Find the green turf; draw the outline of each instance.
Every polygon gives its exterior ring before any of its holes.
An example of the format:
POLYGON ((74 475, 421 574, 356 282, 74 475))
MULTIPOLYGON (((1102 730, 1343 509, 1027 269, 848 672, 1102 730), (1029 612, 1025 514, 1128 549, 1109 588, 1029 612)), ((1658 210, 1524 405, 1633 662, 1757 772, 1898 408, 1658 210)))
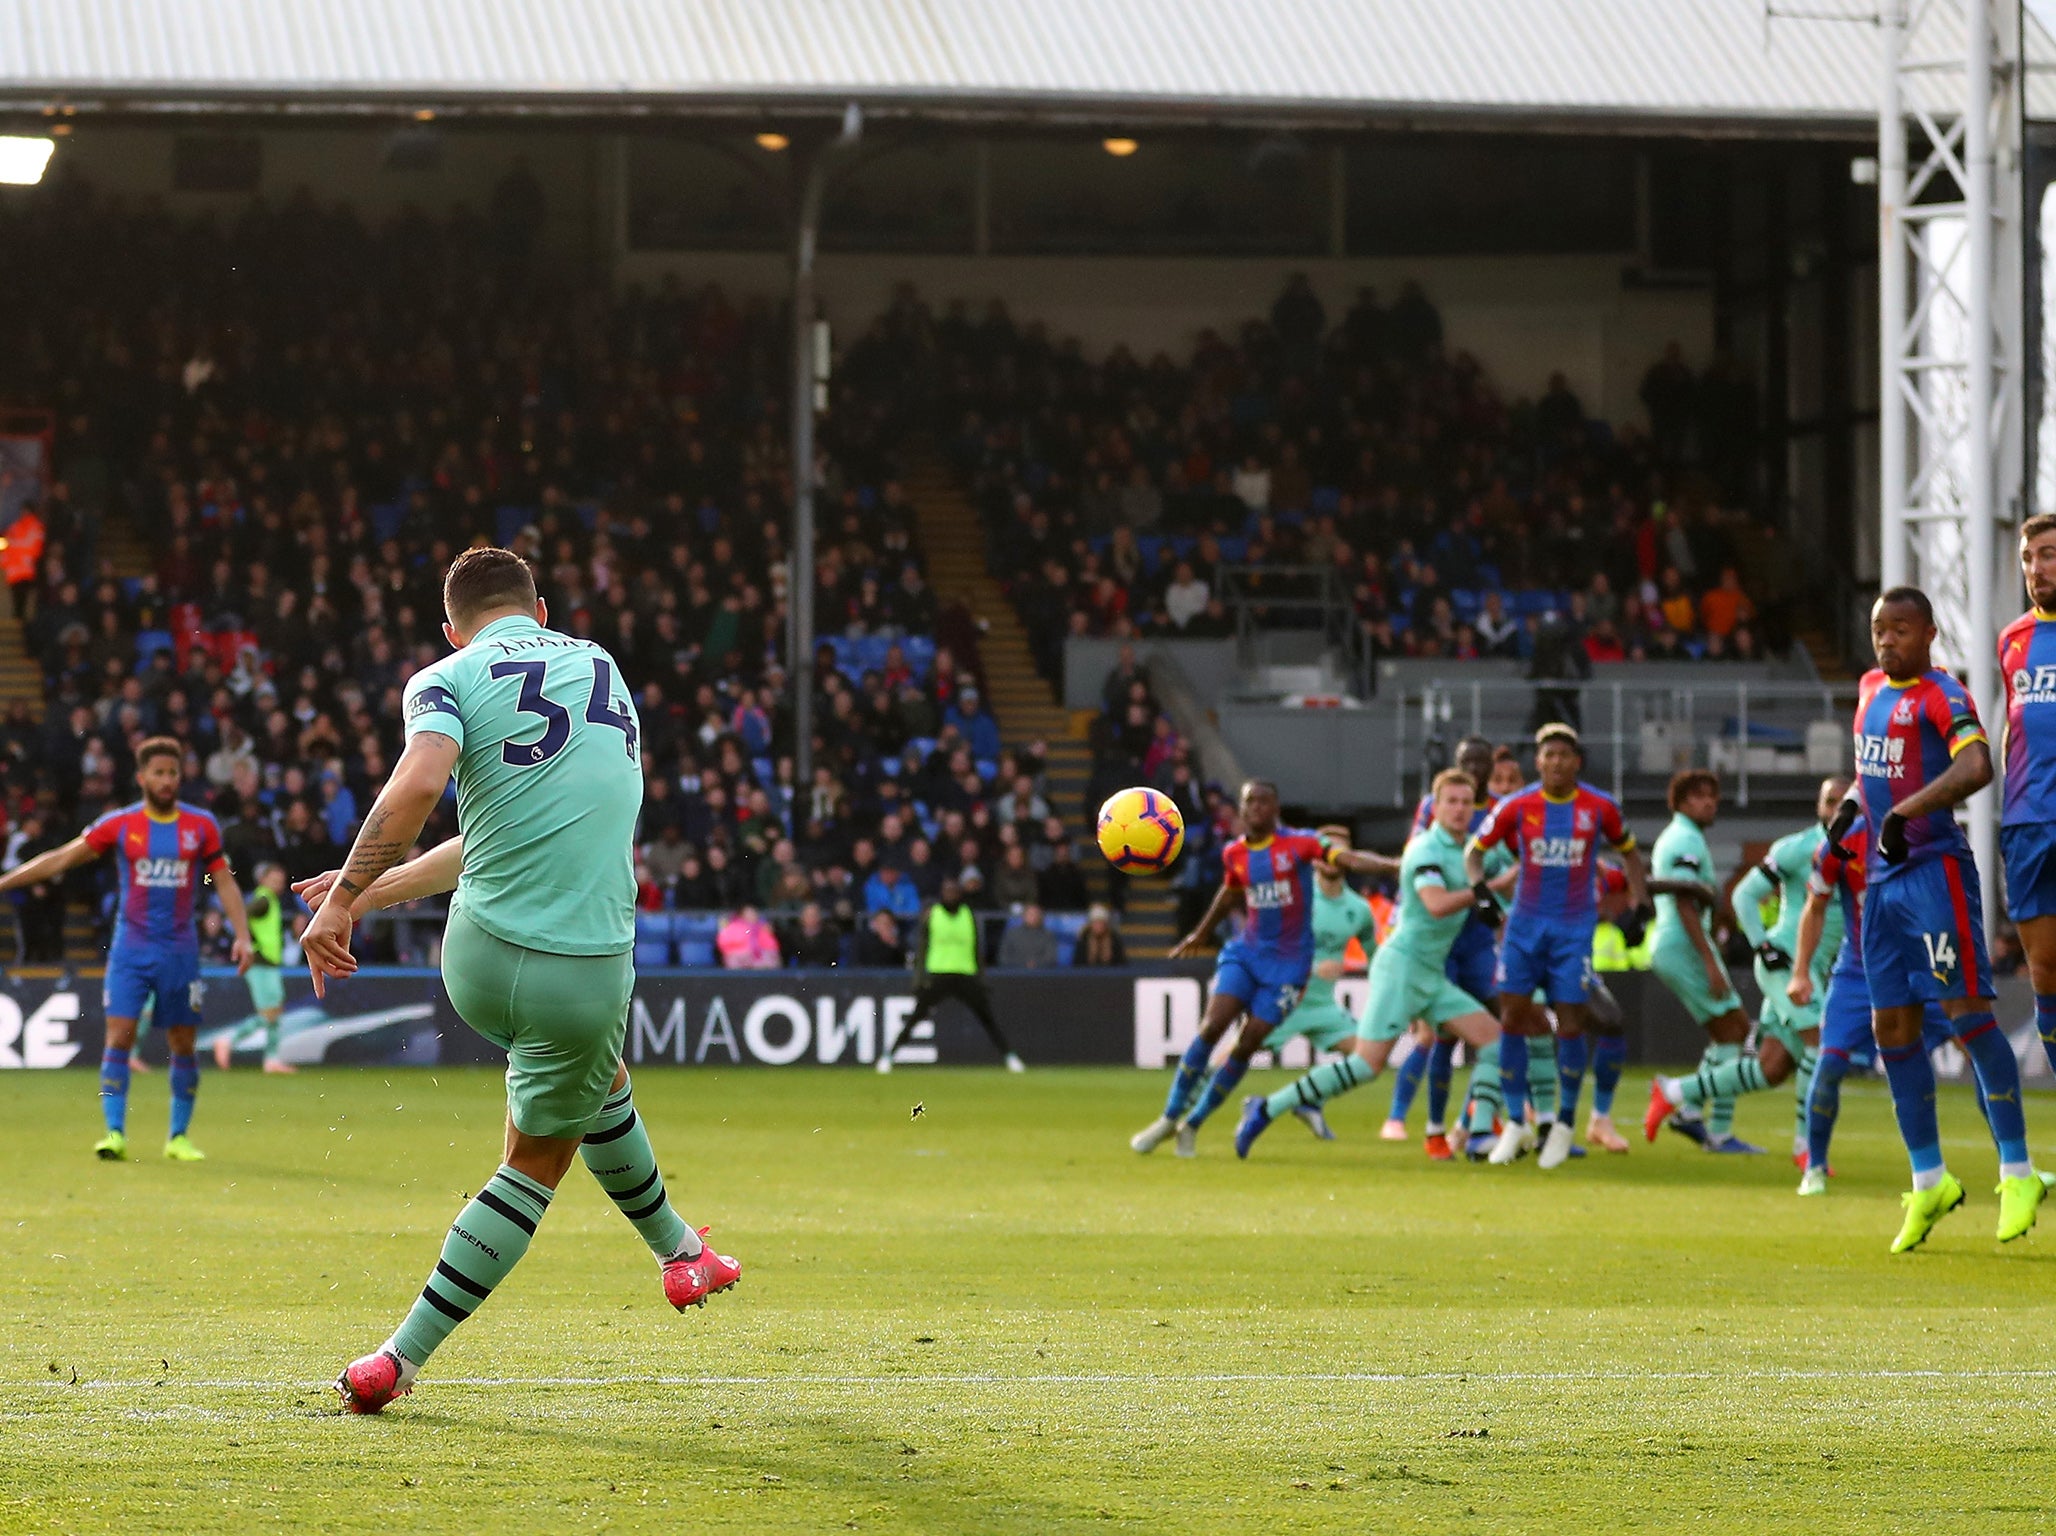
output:
MULTIPOLYGON (((322 1382, 382 1338, 418 1289, 456 1206, 495 1166, 502 1085, 485 1070, 209 1075, 195 1128, 205 1165, 158 1162, 164 1078, 139 1081, 130 1123, 140 1162, 95 1163, 93 1081, 86 1073, 8 1075, 0 1124, 0 1529, 130 1533, 315 1526, 325 1530, 1489 1531, 2046 1530, 2056 1472, 2056 1222, 2003 1252, 1993 1242, 1992 1154, 1962 1089, 1943 1093, 1950 1155, 1974 1197, 1917 1256, 1887 1258, 1904 1172, 1880 1088, 1849 1091, 1833 1196, 1800 1202, 1785 1158, 1714 1159, 1677 1143, 1543 1173, 1427 1164, 1416 1148, 1376 1142, 1383 1085, 1339 1107, 1333 1146, 1284 1124, 1237 1164, 1224 1114, 1194 1162, 1133 1156, 1124 1142, 1153 1113, 1165 1079, 1135 1072, 647 1071, 637 1084, 673 1192, 747 1264, 740 1290, 682 1318, 664 1306, 646 1250, 576 1167, 523 1265, 434 1360, 419 1390, 378 1419, 341 1418, 322 1382)), ((1790 1101, 1783 1091, 1745 1106, 1741 1129, 1782 1147, 1790 1101)), ((2030 1122, 2056 1129, 2056 1104, 2036 1095, 2030 1122)))

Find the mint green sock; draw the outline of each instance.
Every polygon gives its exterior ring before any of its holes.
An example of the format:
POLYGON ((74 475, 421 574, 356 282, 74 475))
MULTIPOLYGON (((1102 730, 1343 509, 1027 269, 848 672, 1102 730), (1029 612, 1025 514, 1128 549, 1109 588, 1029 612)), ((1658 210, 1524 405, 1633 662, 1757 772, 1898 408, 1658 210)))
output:
POLYGON ((1794 1148, 1803 1146, 1808 1142, 1810 1125, 1810 1090, 1819 1059, 1818 1046, 1806 1044, 1796 1065, 1794 1075, 1795 1123, 1794 1148))
POLYGON ((699 1252, 699 1240, 671 1205, 649 1137, 632 1102, 632 1085, 624 1083, 606 1102, 586 1132, 579 1154, 588 1170, 661 1261, 684 1252, 687 1258, 699 1252))
POLYGON ((1503 1096, 1499 1072, 1499 1043, 1496 1037, 1493 1042, 1475 1053, 1469 1081, 1470 1115, 1467 1129, 1473 1134, 1489 1132, 1493 1121, 1503 1110, 1503 1096))
POLYGON ((423 1290, 390 1342, 403 1357, 420 1367, 461 1321, 465 1321, 521 1259, 552 1200, 552 1191, 503 1164, 458 1215, 423 1290))
POLYGON ((1376 1074, 1366 1062, 1352 1051, 1332 1061, 1316 1066, 1291 1084, 1269 1096, 1265 1104, 1270 1118, 1279 1119, 1302 1107, 1318 1107, 1334 1097, 1371 1081, 1376 1074))
POLYGON ((1554 1121, 1559 1107, 1560 1082, 1556 1056, 1556 1041, 1550 1034, 1528 1038, 1529 1069, 1529 1095, 1538 1121, 1554 1121))

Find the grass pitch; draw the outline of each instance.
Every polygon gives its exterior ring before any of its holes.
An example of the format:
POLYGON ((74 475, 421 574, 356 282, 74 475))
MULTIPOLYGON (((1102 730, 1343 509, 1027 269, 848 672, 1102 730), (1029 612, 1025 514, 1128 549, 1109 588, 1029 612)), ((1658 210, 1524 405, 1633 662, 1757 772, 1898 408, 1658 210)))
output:
MULTIPOLYGON (((1030 1072, 644 1071, 636 1085, 675 1198, 746 1263, 741 1288, 682 1318, 665 1306, 646 1249, 576 1167, 523 1265, 436 1357, 417 1392, 376 1419, 341 1418, 325 1381, 383 1338, 418 1289, 457 1205, 495 1166, 503 1089, 491 1071, 327 1071, 286 1079, 210 1074, 195 1129, 206 1164, 158 1162, 164 1077, 138 1080, 129 1125, 142 1161, 100 1165, 90 1074, 9 1074, 0 1124, 0 1529, 59 1531, 923 1531, 2047 1531, 2056 1520, 2056 1219, 2004 1252, 1993 1243, 1992 1155, 1965 1090, 1944 1090, 1949 1153, 1974 1198, 1914 1257, 1887 1257, 1904 1169, 1880 1087, 1849 1090, 1831 1197, 1800 1202, 1785 1158, 1714 1159, 1676 1142, 1558 1171, 1437 1165, 1374 1138, 1383 1084, 1338 1105, 1339 1144, 1318 1145, 1288 1122, 1238 1164, 1224 1113, 1193 1162, 1133 1156, 1124 1139, 1154 1113, 1165 1078, 1124 1070, 1030 1072)), ((1781 1148, 1791 1101, 1782 1091, 1745 1106, 1742 1128, 1781 1148)), ((2038 1095, 2029 1123, 2049 1137, 2056 1105, 2038 1095)))

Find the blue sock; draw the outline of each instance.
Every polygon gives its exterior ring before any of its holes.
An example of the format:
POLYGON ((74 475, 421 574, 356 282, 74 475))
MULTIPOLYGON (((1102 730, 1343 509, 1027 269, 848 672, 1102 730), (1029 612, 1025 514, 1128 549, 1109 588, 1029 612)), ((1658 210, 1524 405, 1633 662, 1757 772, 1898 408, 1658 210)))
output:
POLYGON ((1839 1112, 1841 1084, 1851 1064, 1847 1052, 1828 1047, 1820 1052, 1809 1095, 1808 1168, 1825 1171, 1829 1165, 1829 1145, 1839 1112))
POLYGON ((1428 1122, 1431 1127, 1441 1128, 1445 1125, 1450 1096, 1456 1040, 1438 1037, 1427 1058, 1428 1104, 1428 1122))
POLYGON ((1395 1070, 1392 1100, 1388 1118, 1403 1122, 1409 1118, 1411 1108, 1429 1068, 1429 1052, 1417 1047, 1410 1050, 1395 1070))
POLYGON ((1594 1114, 1610 1118, 1617 1087, 1624 1068, 1627 1052, 1626 1035, 1600 1035, 1592 1051, 1592 1065, 1594 1092, 1592 1107, 1594 1114))
POLYGON ((192 1119, 199 1082, 199 1067, 195 1055, 174 1055, 170 1058, 169 1081, 171 1095, 170 1136, 174 1139, 187 1133, 192 1119))
POLYGON ((2037 1028, 2052 1067, 2056 1069, 2056 996, 2036 992, 2035 997, 2035 1008, 2037 1028))
POLYGON ((1528 1038, 1520 1035, 1504 1034, 1501 1039, 1500 1074, 1505 1116, 1509 1123, 1519 1123, 1525 1120, 1528 1097, 1528 1038))
POLYGON ((1202 1037, 1195 1037, 1183 1053, 1165 1104, 1163 1117, 1177 1122, 1191 1102, 1195 1091, 1207 1070, 1213 1045, 1202 1037))
POLYGON ((1589 1036, 1580 1035, 1558 1040, 1557 1058, 1560 1086, 1559 1120, 1566 1124, 1574 1124, 1591 1050, 1589 1036))
POLYGON ((1197 1104, 1185 1117, 1184 1124, 1193 1127, 1199 1126, 1217 1109, 1240 1082, 1248 1069, 1248 1062, 1232 1056, 1218 1068, 1208 1082, 1197 1104))
POLYGON ((1988 1010, 1959 1017, 1953 1024, 1958 1041, 1971 1059, 1980 1091, 1981 1104, 1997 1146, 2002 1176, 2021 1177, 2031 1170, 2024 1119, 2018 1065, 2009 1041, 2000 1029, 1992 1012, 1988 1010))
POLYGON ((103 1052, 100 1082, 101 1103, 106 1127, 111 1132, 123 1132, 125 1128, 126 1105, 131 1075, 129 1049, 108 1047, 103 1052))
POLYGON ((1916 1040, 1912 1044, 1879 1052, 1886 1070, 1899 1131, 1908 1153, 1916 1190, 1933 1186, 1943 1169, 1936 1110, 1936 1081, 1924 1042, 1916 1040))

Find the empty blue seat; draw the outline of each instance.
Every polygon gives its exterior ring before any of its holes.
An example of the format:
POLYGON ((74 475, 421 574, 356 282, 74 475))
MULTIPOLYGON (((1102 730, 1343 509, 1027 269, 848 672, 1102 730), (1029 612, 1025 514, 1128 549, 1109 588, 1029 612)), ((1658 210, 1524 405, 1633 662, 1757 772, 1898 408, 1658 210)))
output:
POLYGON ((674 927, 678 964, 685 967, 708 968, 718 964, 716 941, 722 921, 720 914, 707 912, 682 912, 675 915, 674 927))
POLYGON ((502 505, 495 510, 495 528, 498 543, 503 547, 511 546, 524 526, 533 520, 533 509, 524 506, 502 505))
POLYGON ((666 967, 671 964, 673 923, 673 913, 638 911, 635 918, 634 964, 638 967, 666 967))

